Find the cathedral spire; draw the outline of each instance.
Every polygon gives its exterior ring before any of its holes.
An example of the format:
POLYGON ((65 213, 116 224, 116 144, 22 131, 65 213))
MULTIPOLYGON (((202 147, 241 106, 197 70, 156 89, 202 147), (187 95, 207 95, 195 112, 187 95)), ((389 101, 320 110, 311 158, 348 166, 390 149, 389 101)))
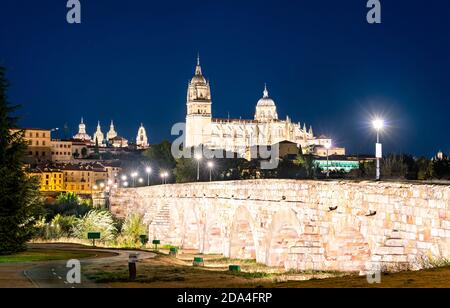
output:
POLYGON ((265 82, 264 87, 263 96, 264 98, 268 98, 269 97, 269 93, 267 88, 267 84, 265 82))
POLYGON ((200 63, 200 56, 198 53, 197 58, 197 64, 195 72, 195 75, 200 76, 202 75, 202 71, 200 63))

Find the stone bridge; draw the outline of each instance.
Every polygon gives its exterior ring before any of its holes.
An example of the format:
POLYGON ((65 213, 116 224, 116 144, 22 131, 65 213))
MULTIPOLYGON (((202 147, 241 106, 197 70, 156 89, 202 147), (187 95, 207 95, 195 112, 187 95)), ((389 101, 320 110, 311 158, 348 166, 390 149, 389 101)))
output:
POLYGON ((141 213, 149 227, 149 239, 160 239, 162 244, 168 244, 188 249, 194 249, 206 254, 222 254, 230 258, 253 259, 269 266, 282 266, 287 269, 357 271, 361 273, 384 267, 404 265, 421 267, 423 259, 441 259, 450 257, 450 186, 383 182, 268 180, 240 181, 165 185, 131 189, 119 189, 110 194, 110 210, 119 217, 124 217, 131 213, 141 213))

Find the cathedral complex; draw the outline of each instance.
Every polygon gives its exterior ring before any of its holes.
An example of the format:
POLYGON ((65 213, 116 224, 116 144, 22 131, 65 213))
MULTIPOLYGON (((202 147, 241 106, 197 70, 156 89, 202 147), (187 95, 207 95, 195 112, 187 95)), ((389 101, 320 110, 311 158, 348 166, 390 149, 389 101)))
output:
MULTIPOLYGON (((92 143, 97 144, 101 147, 112 147, 121 148, 128 147, 128 140, 118 135, 115 129, 113 121, 111 121, 109 130, 106 135, 102 132, 100 122, 98 122, 96 130, 92 137, 86 133, 86 127, 83 118, 81 118, 81 122, 79 125, 79 130, 77 134, 72 138, 74 139, 92 143)), ((148 139, 146 131, 142 123, 138 130, 136 140, 136 147, 139 149, 145 149, 149 147, 148 139)))
POLYGON ((263 96, 257 103, 254 119, 249 120, 237 119, 221 119, 212 117, 212 96, 209 82, 203 75, 199 57, 194 76, 189 83, 187 94, 187 105, 186 128, 185 147, 194 147, 203 145, 211 149, 222 149, 243 154, 251 147, 261 145, 268 146, 286 141, 294 143, 305 152, 309 152, 321 156, 330 151, 329 155, 345 155, 345 149, 333 147, 331 138, 323 136, 316 137, 311 126, 307 128, 306 124, 295 123, 287 116, 285 120, 279 119, 275 102, 269 95, 268 86, 264 87, 263 96))

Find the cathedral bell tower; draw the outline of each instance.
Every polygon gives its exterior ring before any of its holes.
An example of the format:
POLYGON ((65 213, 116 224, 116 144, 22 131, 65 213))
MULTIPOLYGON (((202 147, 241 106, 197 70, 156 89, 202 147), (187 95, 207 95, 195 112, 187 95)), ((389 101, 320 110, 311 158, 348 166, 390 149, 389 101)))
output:
POLYGON ((187 113, 186 120, 185 147, 191 147, 210 144, 211 139, 211 128, 212 116, 211 105, 212 107, 210 84, 203 76, 199 57, 198 57, 194 76, 188 84, 187 99, 187 113))

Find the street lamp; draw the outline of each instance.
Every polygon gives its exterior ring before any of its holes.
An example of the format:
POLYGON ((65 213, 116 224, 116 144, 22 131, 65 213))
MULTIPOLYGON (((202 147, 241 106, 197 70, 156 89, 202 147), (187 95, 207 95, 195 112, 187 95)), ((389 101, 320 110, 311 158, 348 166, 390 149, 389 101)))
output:
POLYGON ((121 178, 122 181, 126 181, 127 180, 127 176, 126 175, 122 175, 121 178))
POLYGON ((212 180, 212 170, 214 166, 214 163, 212 161, 208 161, 207 165, 209 169, 209 173, 210 183, 212 180))
POLYGON ((146 170, 145 170, 147 174, 147 186, 149 186, 150 175, 152 171, 151 167, 146 167, 146 170))
POLYGON ((139 178, 138 181, 141 185, 144 181, 143 178, 139 178))
POLYGON ((161 172, 160 177, 161 175, 162 180, 162 184, 166 184, 166 178, 168 177, 168 173, 166 172, 161 172))
POLYGON ((96 186, 95 184, 93 187, 94 190, 97 190, 98 188, 97 184, 96 186))
POLYGON ((200 162, 202 158, 201 154, 197 154, 196 153, 195 158, 197 161, 197 181, 199 181, 200 175, 199 170, 200 162))
POLYGON ((106 186, 105 185, 103 182, 99 184, 101 189, 102 189, 106 186))
POLYGON ((327 164, 327 178, 329 178, 329 150, 331 147, 331 143, 327 143, 325 146, 326 150, 327 164))
POLYGON ((138 173, 137 172, 133 172, 131 175, 131 176, 133 180, 133 187, 135 187, 136 182, 136 178, 138 175, 138 173))
POLYGON ((372 121, 373 126, 376 131, 377 135, 376 146, 376 180, 379 181, 380 179, 380 160, 382 157, 382 145, 380 142, 380 132, 384 127, 384 120, 378 118, 372 121))
POLYGON ((123 187, 128 187, 129 185, 128 181, 124 181, 123 183, 123 187))

